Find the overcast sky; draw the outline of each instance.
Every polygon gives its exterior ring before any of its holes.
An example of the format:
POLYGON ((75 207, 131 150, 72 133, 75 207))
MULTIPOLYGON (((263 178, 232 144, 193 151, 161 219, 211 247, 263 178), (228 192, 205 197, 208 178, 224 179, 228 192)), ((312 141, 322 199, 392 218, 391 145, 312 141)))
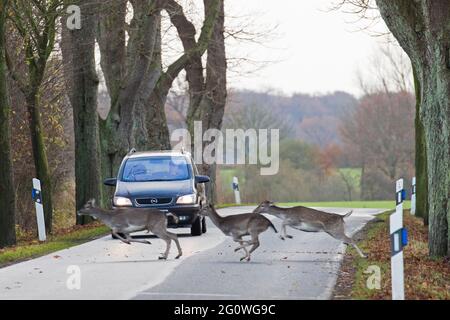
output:
MULTIPOLYGON (((250 74, 244 73, 238 75, 235 71, 244 71, 249 68, 233 67, 234 72, 230 73, 230 87, 237 88, 246 88, 260 90, 272 89, 287 94, 298 92, 315 94, 342 90, 358 95, 359 91, 356 76, 357 69, 362 67, 366 64, 377 48, 377 43, 385 40, 372 36, 366 31, 356 31, 361 27, 367 25, 367 21, 355 22, 356 16, 341 11, 328 11, 337 0, 226 0, 225 4, 229 17, 228 24, 238 24, 243 21, 247 21, 256 29, 261 28, 269 29, 273 26, 279 26, 269 39, 264 39, 264 45, 243 43, 238 46, 232 44, 228 45, 228 54, 232 57, 244 56, 252 60, 263 61, 279 61, 268 64, 262 69, 250 74)), ((379 31, 386 28, 381 20, 375 28, 379 31)))

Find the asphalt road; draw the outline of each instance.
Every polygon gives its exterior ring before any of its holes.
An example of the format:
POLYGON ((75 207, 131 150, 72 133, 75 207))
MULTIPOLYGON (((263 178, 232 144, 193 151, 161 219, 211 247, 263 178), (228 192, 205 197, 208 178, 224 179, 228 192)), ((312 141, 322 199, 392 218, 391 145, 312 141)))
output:
MULTIPOLYGON (((158 261, 158 255, 165 250, 165 243, 157 238, 151 239, 152 245, 135 243, 127 245, 108 236, 79 246, 64 250, 39 258, 0 269, 0 299, 181 299, 328 299, 331 295, 345 248, 340 242, 323 233, 307 233, 287 228, 295 238, 283 241, 270 229, 261 235, 261 247, 253 253, 251 262, 239 262, 242 252, 234 253, 235 244, 231 239, 224 236, 208 219, 208 233, 200 237, 191 237, 187 235, 188 229, 177 229, 184 255, 180 260, 174 260, 176 249, 173 244, 168 261, 158 261)), ((385 211, 376 209, 354 209, 353 215, 347 219, 347 233, 352 234, 361 228, 377 214, 385 211)), ((223 215, 250 212, 253 208, 242 207, 218 210, 223 215)), ((344 214, 350 210, 341 208, 337 209, 327 208, 326 211, 344 214)), ((268 216, 279 230, 280 221, 276 218, 268 216)))

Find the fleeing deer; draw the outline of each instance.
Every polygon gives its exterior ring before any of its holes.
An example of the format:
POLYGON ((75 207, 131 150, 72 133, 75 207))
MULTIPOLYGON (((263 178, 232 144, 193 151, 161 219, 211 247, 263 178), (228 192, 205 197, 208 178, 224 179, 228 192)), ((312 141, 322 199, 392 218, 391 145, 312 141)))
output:
POLYGON ((223 217, 218 214, 213 205, 204 206, 199 214, 208 216, 215 225, 226 235, 232 237, 234 241, 239 243, 239 247, 235 248, 235 252, 243 249, 246 255, 240 259, 250 261, 250 254, 260 246, 259 235, 270 227, 277 233, 276 229, 269 219, 261 215, 256 215, 249 213, 240 214, 223 217), (241 238, 245 236, 251 236, 251 241, 245 241, 241 238), (252 246, 249 252, 246 246, 252 246))
POLYGON ((95 200, 93 199, 87 202, 81 210, 79 210, 78 215, 89 215, 101 221, 111 229, 113 235, 125 243, 130 244, 133 242, 152 244, 148 241, 144 240, 132 239, 129 233, 147 230, 166 242, 166 252, 158 259, 167 259, 170 249, 172 239, 176 244, 179 253, 176 259, 182 257, 182 251, 176 234, 167 231, 167 215, 172 216, 176 221, 179 218, 171 213, 165 213, 159 210, 152 208, 124 208, 112 210, 107 210, 95 207, 95 200), (119 234, 122 234, 126 237, 124 238, 119 234))
POLYGON ((361 257, 366 257, 356 244, 354 240, 345 234, 345 224, 344 219, 350 216, 353 211, 351 211, 344 215, 333 214, 301 206, 286 208, 277 207, 273 202, 267 201, 263 201, 252 213, 265 213, 273 215, 283 220, 281 230, 282 228, 280 238, 285 241, 285 237, 290 238, 294 238, 286 233, 286 227, 289 226, 292 228, 307 232, 325 232, 334 238, 348 244, 352 245, 357 251, 361 257))

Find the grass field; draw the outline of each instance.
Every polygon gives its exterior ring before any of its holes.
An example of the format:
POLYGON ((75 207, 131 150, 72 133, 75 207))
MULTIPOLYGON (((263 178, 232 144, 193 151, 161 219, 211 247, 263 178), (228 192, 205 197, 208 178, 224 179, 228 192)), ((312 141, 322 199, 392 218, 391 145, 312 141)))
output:
MULTIPOLYGON (((339 208, 363 208, 386 209, 394 209, 396 205, 395 206, 395 201, 353 201, 349 202, 341 201, 336 202, 296 202, 278 203, 278 205, 283 206, 299 206, 316 207, 339 208)), ((217 207, 222 208, 226 207, 237 206, 234 204, 221 204, 217 207)), ((410 201, 404 201, 404 209, 410 209, 410 201)), ((249 204, 242 204, 245 205, 257 205, 254 203, 249 204)))
POLYGON ((219 173, 220 174, 222 178, 232 180, 232 179, 236 174, 237 170, 233 168, 220 168, 219 173))

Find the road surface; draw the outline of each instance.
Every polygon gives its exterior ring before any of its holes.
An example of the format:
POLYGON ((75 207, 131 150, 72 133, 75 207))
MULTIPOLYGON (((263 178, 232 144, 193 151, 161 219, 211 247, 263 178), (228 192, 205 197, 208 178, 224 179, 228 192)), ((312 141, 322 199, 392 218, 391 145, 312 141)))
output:
MULTIPOLYGON (((234 253, 235 244, 231 239, 224 236, 208 219, 208 232, 200 237, 190 237, 187 233, 189 229, 177 229, 184 255, 180 260, 174 260, 177 248, 173 245, 168 261, 158 261, 158 255, 165 249, 165 243, 157 238, 149 239, 153 245, 135 243, 128 245, 107 236, 100 239, 35 259, 0 269, 0 299, 185 299, 329 299, 334 286, 345 246, 325 233, 307 233, 289 229, 294 238, 283 241, 270 229, 261 235, 261 247, 253 253, 251 262, 239 262, 242 252, 234 253)), ((354 209, 352 216, 346 220, 347 226, 347 233, 352 234, 361 228, 377 214, 386 210, 372 209, 354 209)), ((223 215, 250 212, 253 207, 238 207, 218 210, 223 215)), ((351 210, 340 208, 327 208, 323 210, 342 214, 351 210)), ((268 216, 279 230, 280 220, 274 217, 268 216)))

